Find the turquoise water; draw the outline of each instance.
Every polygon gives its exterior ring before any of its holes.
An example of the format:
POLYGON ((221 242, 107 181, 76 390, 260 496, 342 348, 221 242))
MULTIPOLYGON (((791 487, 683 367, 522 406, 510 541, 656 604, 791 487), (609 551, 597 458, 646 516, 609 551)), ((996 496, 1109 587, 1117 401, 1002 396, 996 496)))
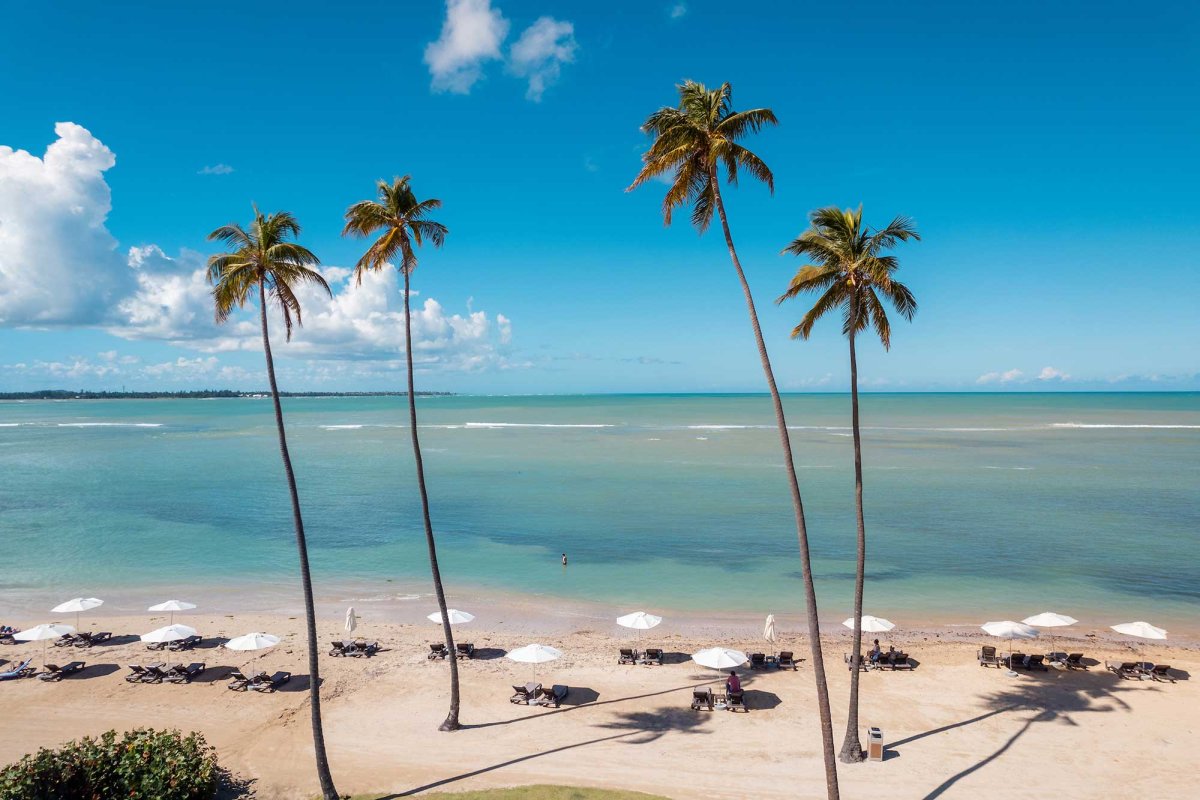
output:
MULTIPOLYGON (((913 622, 1022 616, 1049 608, 1106 623, 1137 618, 1187 624, 1200 610, 1200 394, 923 395, 873 394, 862 398, 869 556, 868 611, 913 622)), ((438 397, 419 402, 432 506, 447 584, 668 609, 751 611, 802 608, 795 534, 769 402, 765 396, 438 397)), ((162 587, 219 587, 242 596, 290 591, 296 567, 289 510, 268 400, 0 402, 0 607, 41 611, 49 599, 162 587)), ((427 570, 402 398, 287 399, 285 408, 308 529, 318 593, 428 591, 427 570)), ((853 582, 854 526, 848 399, 838 395, 798 395, 785 399, 805 498, 824 617, 840 618, 849 606, 853 582)))

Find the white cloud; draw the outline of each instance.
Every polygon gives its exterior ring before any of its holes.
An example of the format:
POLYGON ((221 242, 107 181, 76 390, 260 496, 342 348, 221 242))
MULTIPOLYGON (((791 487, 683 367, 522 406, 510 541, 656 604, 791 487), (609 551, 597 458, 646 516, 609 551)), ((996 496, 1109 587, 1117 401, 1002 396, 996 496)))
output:
POLYGON ((169 258, 157 245, 130 248, 127 263, 136 278, 136 291, 118 302, 107 331, 127 339, 155 339, 177 342, 217 336, 210 286, 207 279, 203 255, 186 250, 178 259, 169 258))
POLYGON ((1064 381, 1070 378, 1068 374, 1051 366, 1047 366, 1042 369, 1038 376, 1038 380, 1043 381, 1051 381, 1053 380, 1064 381))
POLYGON ((669 15, 671 19, 677 19, 681 18, 687 14, 688 8, 685 2, 678 2, 672 5, 669 11, 669 15))
POLYGON ((55 124, 56 138, 41 159, 23 150, 0 145, 0 326, 87 324, 99 321, 115 299, 126 292, 133 281, 116 249, 117 243, 104 225, 111 206, 111 195, 103 173, 117 163, 113 152, 84 128, 68 121, 55 124))
POLYGON ((483 75, 482 62, 501 58, 501 45, 508 32, 509 24, 498 9, 491 9, 490 0, 446 0, 447 13, 439 38, 426 47, 424 61, 429 66, 433 90, 466 94, 483 75))
POLYGON ((995 383, 1006 384, 1020 379, 1024 373, 1019 369, 1014 368, 1003 372, 991 372, 981 375, 976 381, 977 384, 986 384, 995 383))
POLYGON ((523 31, 517 42, 511 47, 509 55, 509 69, 513 74, 528 79, 526 98, 539 103, 546 88, 557 80, 561 72, 561 64, 573 62, 577 44, 574 37, 574 25, 569 22, 556 20, 544 15, 523 31))
POLYGON ((223 163, 218 163, 218 164, 206 166, 199 170, 196 174, 205 175, 225 175, 233 173, 235 171, 233 167, 223 163))

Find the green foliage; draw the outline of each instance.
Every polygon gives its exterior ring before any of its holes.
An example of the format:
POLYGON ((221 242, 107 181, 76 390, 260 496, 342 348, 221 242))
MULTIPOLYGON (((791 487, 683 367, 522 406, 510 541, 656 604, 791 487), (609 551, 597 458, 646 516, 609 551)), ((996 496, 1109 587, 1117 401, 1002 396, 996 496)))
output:
POLYGON ((119 737, 113 729, 96 738, 86 737, 56 750, 44 748, 0 770, 0 796, 6 800, 108 800, 113 797, 134 800, 209 800, 215 796, 220 781, 215 749, 208 745, 201 734, 194 732, 185 736, 177 730, 136 729, 119 737))
POLYGON ((429 213, 441 208, 441 201, 435 198, 419 201, 412 188, 410 176, 395 177, 391 183, 381 180, 377 182, 378 200, 359 201, 346 210, 343 236, 366 237, 379 231, 383 231, 355 265, 356 283, 361 284, 363 273, 367 270, 377 271, 399 256, 398 270, 409 277, 416 268, 418 261, 413 245, 421 246, 426 239, 436 247, 441 247, 448 232, 447 226, 427 218, 429 213))

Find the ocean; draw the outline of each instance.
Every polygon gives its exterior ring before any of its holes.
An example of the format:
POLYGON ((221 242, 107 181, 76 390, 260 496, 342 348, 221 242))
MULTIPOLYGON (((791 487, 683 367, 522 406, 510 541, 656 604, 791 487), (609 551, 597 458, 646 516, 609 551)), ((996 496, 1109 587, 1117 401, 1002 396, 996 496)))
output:
MULTIPOLYGON (((911 624, 965 624, 1056 609, 1096 626, 1142 618, 1164 627, 1197 625, 1200 599, 1200 393, 1113 394, 869 394, 862 397, 868 561, 866 612, 911 624)), ((764 395, 606 395, 598 396, 440 396, 419 399, 422 440, 444 578, 450 592, 491 591, 622 607, 695 612, 798 612, 803 606, 795 531, 769 399, 764 395)), ((0 402, 0 608, 27 618, 70 596, 132 593, 294 604, 296 561, 288 501, 268 399, 0 402)), ((431 591, 402 397, 288 398, 284 406, 302 500, 318 597, 332 600, 418 597, 431 591)), ((855 552, 849 400, 846 395, 814 394, 785 397, 808 519, 822 618, 837 621, 850 613, 855 552)))

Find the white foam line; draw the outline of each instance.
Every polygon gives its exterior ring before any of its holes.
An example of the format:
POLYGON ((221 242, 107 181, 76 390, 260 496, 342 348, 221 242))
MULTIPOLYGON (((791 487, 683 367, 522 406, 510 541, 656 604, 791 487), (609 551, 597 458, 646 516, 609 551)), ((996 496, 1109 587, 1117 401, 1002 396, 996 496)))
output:
POLYGON ((16 427, 20 426, 21 423, 0 423, 0 427, 16 427))
POLYGON ((1050 427, 1054 428, 1077 429, 1185 429, 1189 430, 1200 429, 1200 425, 1164 424, 1108 424, 1068 423, 1052 423, 1050 427))
POLYGON ((338 424, 336 425, 321 425, 321 429, 330 430, 355 429, 363 429, 363 424, 338 424))
POLYGON ((79 422, 77 423, 57 423, 57 427, 135 427, 154 428, 161 427, 162 423, 126 423, 104 422, 79 422))
POLYGON ((467 422, 464 427, 469 428, 552 428, 587 429, 610 428, 615 426, 609 424, 566 424, 532 423, 486 422, 487 423, 475 422, 467 422))

